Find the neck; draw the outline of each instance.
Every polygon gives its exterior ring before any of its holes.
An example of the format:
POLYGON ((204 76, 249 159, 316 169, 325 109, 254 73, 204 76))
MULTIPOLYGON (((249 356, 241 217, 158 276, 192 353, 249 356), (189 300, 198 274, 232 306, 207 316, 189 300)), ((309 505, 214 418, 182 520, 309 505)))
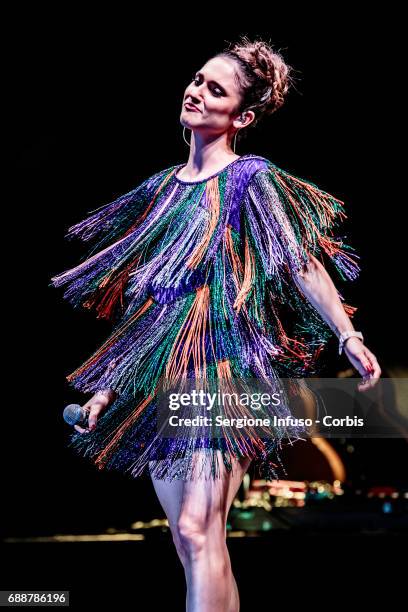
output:
POLYGON ((192 131, 191 136, 189 157, 186 165, 183 170, 183 176, 192 178, 196 176, 201 176, 213 174, 235 159, 241 156, 234 153, 228 143, 226 133, 211 140, 205 140, 198 134, 192 131))

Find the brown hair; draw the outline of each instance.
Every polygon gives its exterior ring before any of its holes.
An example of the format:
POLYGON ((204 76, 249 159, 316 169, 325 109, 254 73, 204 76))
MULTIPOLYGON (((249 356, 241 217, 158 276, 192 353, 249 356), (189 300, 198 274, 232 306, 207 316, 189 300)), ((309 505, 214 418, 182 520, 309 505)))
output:
MULTIPOLYGON (((255 114, 255 118, 248 127, 255 127, 262 118, 273 113, 283 105, 285 97, 292 82, 292 73, 294 69, 286 63, 280 52, 272 48, 271 44, 258 39, 252 41, 243 35, 237 43, 230 43, 228 47, 213 57, 226 57, 234 60, 240 66, 236 73, 236 78, 242 97, 241 102, 236 110, 237 113, 242 113, 246 110, 252 110, 255 114)), ((239 130, 237 136, 238 141, 245 130, 239 130)))

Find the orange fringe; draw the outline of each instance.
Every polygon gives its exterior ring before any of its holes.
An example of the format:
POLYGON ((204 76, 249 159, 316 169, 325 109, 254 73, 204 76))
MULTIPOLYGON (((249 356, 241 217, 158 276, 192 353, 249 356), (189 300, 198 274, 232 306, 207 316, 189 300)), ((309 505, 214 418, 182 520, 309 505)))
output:
POLYGON ((101 357, 105 354, 108 350, 117 340, 120 335, 125 332, 127 328, 149 308, 154 302, 153 298, 149 297, 146 301, 121 327, 117 329, 113 336, 101 346, 99 350, 80 367, 66 377, 66 381, 71 381, 90 367, 101 357))
MULTIPOLYGON (((236 392, 238 396, 241 392, 239 388, 235 388, 232 382, 232 375, 229 358, 217 361, 217 369, 219 390, 223 393, 229 393, 233 396, 236 392)), ((234 403, 230 404, 230 413, 225 416, 230 417, 235 417, 239 418, 247 414, 247 407, 244 405, 241 413, 240 408, 241 405, 239 401, 234 410, 234 403)), ((265 447, 264 442, 256 436, 250 435, 251 440, 253 445, 259 449, 263 450, 265 447)), ((230 432, 223 427, 224 437, 226 441, 230 452, 234 455, 235 453, 230 441, 230 432)), ((243 439, 239 442, 248 449, 250 449, 248 442, 243 439)))
POLYGON ((98 454, 96 460, 93 462, 99 467, 97 468, 102 469, 106 463, 109 455, 120 439, 126 431, 137 419, 141 413, 147 406, 150 403, 154 396, 153 394, 144 399, 136 408, 116 429, 115 435, 105 448, 98 454))
POLYGON ((168 182, 172 176, 176 173, 178 169, 176 167, 162 182, 158 187, 151 201, 147 207, 142 214, 138 217, 133 225, 124 233, 123 237, 124 237, 131 233, 136 227, 142 223, 148 214, 156 200, 158 195, 168 182))
POLYGON ((252 287, 254 276, 255 267, 255 263, 254 256, 250 249, 249 245, 249 241, 247 236, 245 236, 245 253, 244 276, 242 285, 240 290, 237 295, 236 299, 233 306, 237 313, 239 312, 250 291, 252 287))
MULTIPOLYGON (((330 199, 334 200, 342 206, 344 206, 344 202, 309 185, 303 181, 295 177, 291 176, 291 180, 300 185, 309 193, 310 199, 315 203, 317 215, 319 215, 321 224, 325 227, 329 227, 336 215, 340 218, 347 218, 347 215, 342 211, 334 212, 330 199)), ((292 205, 293 209, 303 225, 308 238, 308 242, 311 243, 312 233, 312 229, 319 235, 319 231, 309 214, 305 220, 305 215, 300 206, 300 201, 290 195, 291 188, 280 175, 275 174, 276 180, 282 187, 292 205), (307 223, 303 223, 306 219, 307 223)))
MULTIPOLYGON (((236 282, 239 283, 239 279, 243 273, 243 266, 241 261, 234 249, 233 241, 232 237, 231 228, 228 224, 225 230, 225 242, 230 259, 234 274, 234 278, 236 279, 236 282)), ((238 288, 238 284, 236 285, 238 288)))
POLYGON ((220 213, 220 195, 219 190, 218 177, 215 177, 207 182, 206 191, 206 197, 209 202, 210 217, 203 237, 201 241, 194 250, 187 263, 188 267, 193 269, 196 268, 199 263, 202 259, 217 225, 220 213))
POLYGON ((233 306, 237 313, 239 312, 251 289, 254 277, 255 265, 254 256, 250 249, 249 245, 248 236, 245 237, 245 259, 244 268, 237 253, 235 252, 231 233, 231 229, 228 225, 225 230, 226 246, 233 271, 234 282, 237 289, 237 296, 233 306), (243 279, 241 287, 238 292, 240 280, 243 275, 243 279))
POLYGON ((194 301, 183 325, 178 333, 166 367, 165 376, 172 384, 180 380, 186 380, 188 362, 192 355, 194 366, 196 379, 201 379, 206 380, 205 335, 208 315, 209 303, 209 285, 204 285, 196 290, 196 296, 194 301), (181 354, 179 359, 178 355, 181 348, 181 354))
POLYGON ((225 359, 217 361, 217 369, 218 377, 221 379, 228 378, 226 379, 231 379, 232 377, 229 359, 225 359))
MULTIPOLYGON (((123 290, 129 278, 129 270, 135 265, 137 266, 141 258, 141 254, 129 263, 124 270, 120 272, 105 293, 101 299, 97 289, 92 297, 83 302, 83 307, 89 309, 93 308, 100 299, 100 304, 96 307, 97 318, 103 318, 108 319, 112 316, 114 306, 119 298, 122 309, 123 307, 123 290)), ((99 284, 98 289, 105 287, 116 272, 116 270, 111 270, 102 280, 99 284)))
POLYGON ((346 303, 342 303, 343 308, 349 317, 352 318, 357 310, 358 310, 358 307, 353 306, 346 303))

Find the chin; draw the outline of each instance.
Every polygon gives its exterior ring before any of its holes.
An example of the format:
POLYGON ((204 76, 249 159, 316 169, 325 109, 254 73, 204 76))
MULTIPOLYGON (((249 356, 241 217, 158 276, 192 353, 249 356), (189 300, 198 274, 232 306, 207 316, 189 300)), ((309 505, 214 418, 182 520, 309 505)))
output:
POLYGON ((186 115, 182 112, 180 116, 180 123, 185 127, 188 129, 191 129, 194 124, 195 123, 190 121, 184 116, 186 115))

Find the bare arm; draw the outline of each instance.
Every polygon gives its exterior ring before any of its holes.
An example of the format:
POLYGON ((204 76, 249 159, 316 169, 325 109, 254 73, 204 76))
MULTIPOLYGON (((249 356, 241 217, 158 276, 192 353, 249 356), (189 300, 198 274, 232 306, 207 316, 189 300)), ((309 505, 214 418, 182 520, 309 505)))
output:
MULTIPOLYGON (((316 309, 338 338, 343 331, 355 329, 349 317, 345 311, 334 284, 326 269, 313 255, 309 254, 310 261, 294 279, 305 296, 316 309)), ((375 385, 382 372, 374 354, 370 351, 359 338, 351 337, 344 343, 344 350, 351 363, 365 379, 365 383, 360 383, 359 387, 361 391, 375 385)))
MULTIPOLYGON (((309 254, 311 260, 295 278, 298 285, 311 304, 316 308, 322 317, 337 336, 338 338, 343 331, 355 329, 349 317, 343 307, 335 286, 330 276, 325 268, 313 255, 309 254)), ((361 343, 360 339, 356 338, 357 341, 361 343)))

